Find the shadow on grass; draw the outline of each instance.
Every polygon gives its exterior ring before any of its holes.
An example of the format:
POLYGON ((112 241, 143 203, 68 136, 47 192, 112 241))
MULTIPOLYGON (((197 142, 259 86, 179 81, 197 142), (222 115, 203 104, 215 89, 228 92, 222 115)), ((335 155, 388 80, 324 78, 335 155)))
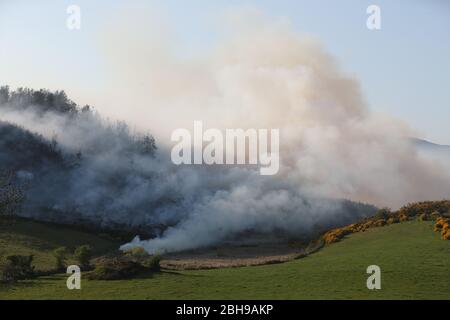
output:
POLYGON ((23 280, 16 282, 1 282, 0 285, 0 292, 7 292, 12 290, 24 288, 37 287, 40 285, 37 280, 39 279, 34 279, 32 280, 23 280))
POLYGON ((196 277, 201 278, 205 277, 204 275, 196 274, 186 274, 181 271, 169 270, 162 270, 158 273, 161 274, 165 274, 171 276, 175 276, 192 277, 196 277))
POLYGON ((72 225, 62 225, 49 222, 36 221, 32 219, 14 217, 7 222, 0 223, 0 231, 15 238, 5 238, 5 240, 13 240, 24 246, 29 246, 38 251, 50 251, 58 247, 64 246, 72 249, 80 245, 88 244, 94 247, 94 253, 97 255, 116 250, 120 243, 114 240, 104 238, 98 234, 105 234, 105 232, 90 232, 80 229, 76 226, 72 225), (64 237, 68 232, 72 235, 70 238, 64 237), (87 236, 89 239, 82 239, 87 236))

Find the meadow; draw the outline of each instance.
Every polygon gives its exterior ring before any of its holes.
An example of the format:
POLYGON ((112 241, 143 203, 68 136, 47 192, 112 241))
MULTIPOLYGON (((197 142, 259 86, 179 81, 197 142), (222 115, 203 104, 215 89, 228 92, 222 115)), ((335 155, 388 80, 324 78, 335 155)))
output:
MULTIPOLYGON (((379 228, 375 228, 346 236, 342 241, 325 246, 322 250, 304 258, 284 263, 250 267, 187 271, 161 270, 161 272, 128 280, 103 281, 82 279, 82 290, 67 290, 66 285, 67 275, 61 274, 36 278, 9 285, 3 284, 0 288, 0 299, 450 299, 450 241, 441 241, 439 233, 433 231, 433 222, 408 221, 379 228), (368 290, 366 286, 367 277, 366 268, 374 264, 381 267, 382 290, 368 290)), ((97 255, 117 250, 119 243, 93 234, 62 227, 56 227, 43 223, 23 221, 12 226, 0 228, 0 254, 34 254, 36 267, 40 269, 51 269, 54 263, 51 250, 62 245, 69 247, 87 243, 95 247, 97 255)))

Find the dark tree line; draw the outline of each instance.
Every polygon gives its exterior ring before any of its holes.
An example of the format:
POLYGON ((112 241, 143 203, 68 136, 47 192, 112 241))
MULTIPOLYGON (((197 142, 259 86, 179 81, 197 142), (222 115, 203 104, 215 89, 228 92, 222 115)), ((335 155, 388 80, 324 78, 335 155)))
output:
MULTIPOLYGON (((71 100, 64 91, 57 91, 53 92, 45 89, 36 90, 27 88, 19 88, 14 91, 10 90, 9 86, 0 86, 0 108, 6 108, 18 111, 25 110, 32 107, 34 111, 43 114, 47 112, 51 112, 59 114, 63 114, 76 121, 76 115, 90 114, 94 114, 93 108, 88 105, 81 107, 71 100)), ((131 135, 128 128, 127 123, 119 122, 114 125, 110 125, 103 128, 103 130, 110 130, 110 142, 119 139, 119 136, 126 136, 131 152, 137 152, 148 155, 153 155, 157 148, 155 140, 153 136, 149 134, 139 135, 131 135)), ((104 125, 99 121, 93 119, 92 126, 100 128, 104 125)))
POLYGON ((89 110, 90 106, 86 106, 80 109, 75 102, 69 99, 64 91, 58 91, 52 92, 45 89, 35 90, 27 88, 20 88, 12 92, 8 86, 2 86, 0 89, 0 105, 21 109, 25 109, 32 106, 43 112, 50 111, 60 113, 71 114, 79 112, 79 110, 89 110))
POLYGON ((20 125, 0 120, 0 170, 11 172, 11 177, 0 183, 0 214, 7 212, 20 198, 11 182, 18 181, 26 196, 18 211, 18 215, 25 213, 39 219, 64 223, 92 224, 107 221, 108 226, 113 226, 115 222, 110 217, 115 214, 120 224, 124 223, 124 212, 141 212, 142 216, 161 202, 143 195, 152 193, 152 188, 156 183, 157 172, 151 168, 157 147, 153 135, 134 132, 124 122, 114 122, 102 119, 89 105, 81 108, 69 99, 63 91, 52 92, 45 90, 19 89, 13 92, 6 86, 0 88, 0 114, 12 111, 19 118, 27 110, 39 126, 45 126, 47 121, 51 121, 48 132, 55 130, 53 136, 44 136, 34 131, 34 123, 26 120, 20 125))

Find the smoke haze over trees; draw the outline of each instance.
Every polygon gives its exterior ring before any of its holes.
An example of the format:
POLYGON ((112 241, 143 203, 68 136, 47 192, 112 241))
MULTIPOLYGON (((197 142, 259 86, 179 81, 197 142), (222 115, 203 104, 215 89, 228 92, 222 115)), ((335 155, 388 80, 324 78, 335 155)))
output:
POLYGON ((252 169, 240 168, 226 169, 177 167, 171 164, 166 151, 158 152, 154 138, 149 134, 132 133, 126 124, 109 122, 102 119, 89 107, 80 108, 61 91, 53 93, 45 90, 20 89, 11 92, 8 87, 1 87, 0 92, 0 112, 4 121, 0 122, 0 162, 2 167, 15 172, 15 181, 26 185, 26 196, 20 215, 50 221, 66 223, 93 223, 105 227, 148 229, 148 233, 158 235, 164 231, 171 232, 191 214, 195 217, 206 210, 215 210, 210 219, 196 226, 207 233, 219 231, 218 237, 190 239, 183 238, 170 245, 165 244, 156 248, 171 251, 208 245, 245 231, 252 231, 272 233, 277 231, 286 235, 305 237, 311 234, 313 226, 328 227, 374 213, 374 207, 348 201, 330 200, 302 196, 280 181, 271 186, 252 169), (242 224, 245 211, 252 212, 253 218, 242 224), (210 223, 217 226, 212 230, 207 230, 210 223), (244 185, 250 181, 254 185, 244 185))
POLYGON ((133 23, 113 23, 102 35, 98 50, 103 50, 109 77, 101 110, 140 129, 132 130, 125 123, 106 120, 89 107, 78 107, 61 91, 56 92, 1 88, 0 118, 4 123, 0 160, 15 167, 17 178, 28 185, 21 214, 49 220, 71 223, 82 221, 102 226, 140 227, 155 231, 156 237, 149 240, 136 239, 122 248, 142 246, 149 252, 175 251, 217 244, 229 238, 257 232, 287 236, 308 237, 318 230, 349 223, 372 213, 375 208, 354 203, 358 201, 395 209, 409 202, 449 198, 450 174, 446 162, 418 152, 416 146, 407 139, 414 131, 399 120, 374 113, 368 106, 357 79, 343 72, 336 61, 317 40, 297 33, 284 21, 270 19, 251 9, 229 13, 224 35, 213 49, 192 59, 179 57, 167 38, 161 39, 162 29, 154 34, 145 27, 149 17, 137 13, 133 15, 133 23), (260 176, 258 168, 250 166, 174 166, 170 160, 170 132, 178 128, 190 128, 194 120, 202 120, 210 129, 251 128, 280 129, 280 170, 276 176, 260 176), (25 138, 33 142, 13 143, 25 138))

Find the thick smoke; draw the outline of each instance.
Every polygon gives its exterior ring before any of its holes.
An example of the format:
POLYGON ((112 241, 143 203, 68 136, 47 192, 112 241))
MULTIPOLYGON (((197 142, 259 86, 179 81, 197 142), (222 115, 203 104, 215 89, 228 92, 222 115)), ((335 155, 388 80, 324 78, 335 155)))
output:
POLYGON ((138 238, 122 247, 142 246, 149 252, 185 250, 214 244, 249 231, 305 237, 322 228, 355 220, 372 211, 336 199, 343 198, 394 207, 413 201, 446 198, 450 189, 450 175, 439 162, 420 156, 406 138, 412 132, 399 122, 374 115, 366 106, 357 81, 341 72, 333 59, 315 40, 293 33, 285 23, 268 23, 257 14, 232 15, 232 29, 209 56, 193 61, 177 59, 170 51, 164 50, 138 31, 142 29, 137 22, 137 30, 125 30, 114 35, 130 32, 129 36, 119 36, 124 42, 105 45, 118 79, 114 84, 146 89, 137 91, 132 89, 116 90, 112 104, 118 115, 139 128, 145 128, 156 135, 159 149, 153 157, 126 151, 127 140, 114 139, 87 119, 71 123, 49 114, 37 121, 33 115, 9 113, 0 117, 48 136, 55 134, 62 146, 74 152, 79 150, 89 158, 67 177, 70 184, 70 201, 54 204, 62 209, 69 204, 83 217, 96 217, 102 224, 117 223, 145 226, 170 226, 156 238, 142 241, 138 238), (169 160, 170 134, 176 128, 192 129, 193 120, 202 120, 208 128, 280 128, 280 172, 275 176, 259 176, 259 170, 251 167, 201 166, 174 166, 169 160))
POLYGON ((248 231, 269 235, 279 234, 281 238, 292 237, 306 238, 325 228, 348 222, 373 213, 372 207, 347 201, 327 199, 301 191, 294 182, 282 178, 261 176, 256 168, 238 167, 178 167, 172 164, 165 149, 145 151, 139 143, 143 137, 131 134, 125 125, 106 122, 89 112, 69 116, 52 112, 39 112, 40 108, 31 106, 23 111, 12 105, 1 108, 1 118, 31 130, 43 136, 33 136, 17 127, 12 127, 4 123, 0 126, 2 139, 1 149, 9 153, 1 153, 2 163, 10 167, 13 162, 19 178, 28 182, 27 196, 22 215, 53 221, 70 223, 91 222, 105 227, 118 226, 146 228, 153 231, 165 230, 163 238, 158 238, 145 248, 151 252, 160 251, 174 251, 205 246, 241 235, 248 231), (28 144, 17 149, 12 148, 13 143, 28 144))

